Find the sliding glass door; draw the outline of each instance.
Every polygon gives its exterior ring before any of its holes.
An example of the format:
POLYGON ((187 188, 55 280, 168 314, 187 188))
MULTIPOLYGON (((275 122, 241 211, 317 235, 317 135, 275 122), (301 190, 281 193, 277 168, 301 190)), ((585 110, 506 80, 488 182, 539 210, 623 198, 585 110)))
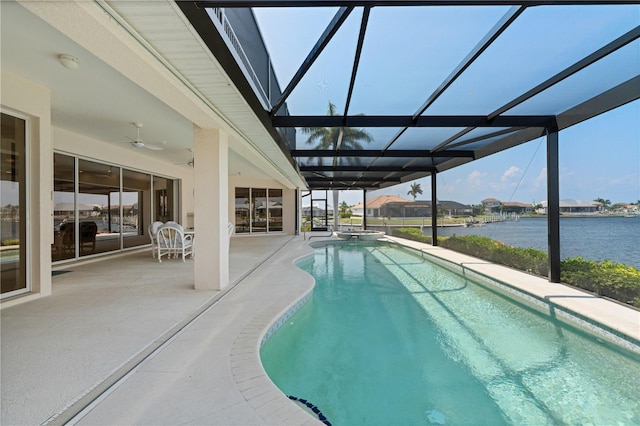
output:
POLYGON ((262 233, 283 231, 282 214, 282 189, 252 188, 247 188, 237 187, 235 191, 235 234, 252 233, 262 233))
POLYGON ((250 233, 250 222, 251 218, 250 211, 250 188, 236 188, 235 193, 235 234, 250 233))
POLYGON ((53 222, 54 232, 54 242, 52 248, 52 261, 56 261, 75 258, 75 229, 73 225, 75 222, 75 202, 76 198, 75 181, 76 158, 56 153, 54 153, 54 180, 53 184, 54 190, 53 198, 54 206, 53 222))
POLYGON ((155 194, 154 209, 154 221, 158 221, 165 222, 171 220, 175 220, 174 217, 177 210, 176 202, 176 198, 174 195, 174 189, 173 180, 155 176, 153 179, 153 189, 155 194))
POLYGON ((148 227, 150 223, 151 215, 151 177, 147 174, 139 172, 123 169, 123 191, 122 195, 123 205, 123 247, 127 248, 149 243, 148 227))
POLYGON ((99 162, 60 153, 54 153, 54 210, 53 214, 54 242, 52 246, 52 258, 53 262, 120 250, 149 244, 148 227, 152 220, 174 220, 177 211, 174 180, 99 162))
POLYGON ((28 242, 27 229, 27 185, 26 178, 27 122, 23 119, 2 113, 0 122, 1 126, 0 173, 0 198, 1 202, 0 211, 0 280, 2 297, 12 296, 29 290, 27 274, 27 246, 28 242))
POLYGON ((267 214, 268 210, 267 203, 267 190, 262 188, 251 188, 251 218, 252 216, 251 225, 251 233, 262 233, 267 232, 267 214))
POLYGON ((282 193, 282 189, 269 189, 268 192, 269 217, 268 226, 268 232, 283 231, 282 205, 283 201, 282 193))
POLYGON ((120 168, 92 161, 79 159, 78 164, 78 197, 77 210, 78 220, 74 222, 76 240, 79 256, 87 256, 93 254, 121 249, 120 243, 121 225, 122 220, 120 208, 120 168))

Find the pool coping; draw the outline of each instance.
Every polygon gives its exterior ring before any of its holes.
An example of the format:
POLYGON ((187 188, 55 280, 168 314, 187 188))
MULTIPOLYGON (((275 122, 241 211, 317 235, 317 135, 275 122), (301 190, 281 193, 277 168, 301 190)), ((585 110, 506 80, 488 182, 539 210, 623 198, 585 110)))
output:
POLYGON ((285 252, 279 268, 293 268, 300 274, 306 276, 301 284, 305 287, 297 290, 292 302, 291 294, 282 297, 269 305, 250 320, 235 337, 230 352, 230 365, 235 383, 238 390, 257 415, 261 417, 266 424, 299 424, 320 425, 325 424, 299 405, 275 385, 265 370, 260 357, 260 350, 263 344, 311 298, 315 284, 315 279, 310 275, 296 266, 297 261, 313 256, 312 248, 305 241, 302 255, 299 249, 293 253, 285 252))

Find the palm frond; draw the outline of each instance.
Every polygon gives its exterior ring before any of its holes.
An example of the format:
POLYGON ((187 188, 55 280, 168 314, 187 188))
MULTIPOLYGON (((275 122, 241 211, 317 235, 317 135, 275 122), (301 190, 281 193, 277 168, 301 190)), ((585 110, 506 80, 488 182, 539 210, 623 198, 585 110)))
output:
MULTIPOLYGON (((363 150, 363 145, 359 142, 370 142, 374 139, 369 133, 362 129, 358 129, 347 127, 341 128, 309 127, 300 129, 303 134, 309 135, 306 140, 306 144, 313 145, 313 149, 318 150, 337 150, 341 132, 342 132, 341 149, 358 150, 363 150)), ((327 115, 332 116, 340 115, 337 111, 335 105, 329 102, 327 115)), ((360 157, 346 158, 346 162, 350 164, 360 164, 360 157)), ((317 157, 317 161, 318 165, 322 165, 322 159, 317 157)), ((311 161, 316 157, 309 157, 311 161)))

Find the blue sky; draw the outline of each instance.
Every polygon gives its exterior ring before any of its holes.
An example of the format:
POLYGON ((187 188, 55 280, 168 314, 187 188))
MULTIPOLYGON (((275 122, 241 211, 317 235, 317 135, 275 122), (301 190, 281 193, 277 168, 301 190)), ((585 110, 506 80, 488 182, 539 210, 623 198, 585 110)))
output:
MULTIPOLYGON (((560 199, 592 200, 596 198, 608 199, 614 202, 637 202, 640 198, 640 100, 564 130, 559 135, 560 199)), ((438 198, 458 201, 468 204, 479 204, 482 199, 490 197, 506 201, 515 201, 530 203, 546 200, 546 140, 541 138, 503 152, 471 162, 438 175, 437 180, 438 198)), ((372 196, 385 193, 406 197, 410 184, 404 184, 371 193, 372 196)), ((417 180, 421 185, 424 199, 430 197, 430 178, 417 180)))
MULTIPOLYGON (((484 8, 414 8, 406 15, 407 8, 373 8, 349 114, 412 114, 508 8, 484 8), (445 43, 427 43, 436 37, 444 37, 445 43)), ((463 114, 488 113, 529 88, 521 84, 536 84, 640 24, 640 5, 625 6, 593 6, 576 11, 573 7, 538 7, 528 9, 482 61, 478 61, 450 90, 454 96, 440 98, 427 113, 445 114, 462 109, 463 114)), ((599 197, 615 202, 635 202, 640 200, 640 100, 560 132, 560 199, 592 200, 599 197)), ((438 174, 438 197, 475 205, 487 197, 528 203, 546 201, 546 141, 542 138, 438 174)), ((325 113, 328 102, 335 103, 340 113, 344 107, 361 13, 355 10, 287 101, 291 112, 298 115, 320 115, 325 113)), ((335 13, 335 8, 292 8, 288 9, 254 9, 281 86, 285 87, 335 13)), ((606 66, 595 66, 556 86, 550 96, 520 105, 515 113, 527 113, 527 108, 569 107, 581 102, 604 86, 610 87, 637 75, 640 68, 640 41, 606 57, 606 66)), ((388 141, 397 129, 368 129, 374 136, 373 149, 388 141)), ((370 193, 370 198, 383 193, 407 197, 410 182, 370 193)), ((415 144, 428 134, 417 129, 399 143, 415 144)), ((341 199, 352 205, 361 201, 361 191, 341 194, 341 199)), ((423 190, 422 199, 430 199, 430 178, 417 180, 423 190)))

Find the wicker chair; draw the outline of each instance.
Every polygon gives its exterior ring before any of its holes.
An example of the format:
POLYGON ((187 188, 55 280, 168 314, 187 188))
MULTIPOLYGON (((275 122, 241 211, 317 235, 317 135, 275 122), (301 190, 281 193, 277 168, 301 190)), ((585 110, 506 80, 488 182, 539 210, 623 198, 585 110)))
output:
POLYGON ((162 257, 166 255, 168 258, 175 257, 173 258, 181 257, 184 263, 186 259, 186 256, 190 255, 193 259, 193 235, 189 234, 185 235, 182 226, 178 224, 164 224, 158 228, 157 234, 158 261, 162 263, 162 257))
POLYGON ((164 223, 160 221, 156 221, 149 225, 148 229, 148 233, 151 241, 152 251, 152 257, 156 259, 156 253, 158 252, 157 239, 157 232, 159 228, 164 223))

